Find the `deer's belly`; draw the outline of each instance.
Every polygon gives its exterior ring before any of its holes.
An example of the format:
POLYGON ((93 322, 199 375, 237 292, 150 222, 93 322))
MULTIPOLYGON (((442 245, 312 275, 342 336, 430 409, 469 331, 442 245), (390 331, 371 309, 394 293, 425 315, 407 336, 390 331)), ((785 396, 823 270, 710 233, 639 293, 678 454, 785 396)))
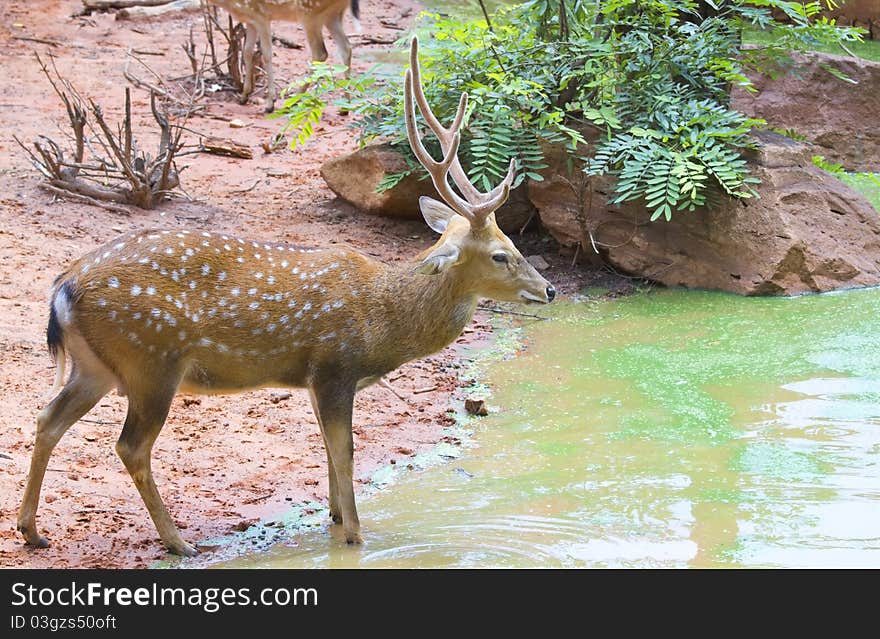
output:
POLYGON ((226 361, 213 360, 208 362, 194 361, 189 365, 179 387, 181 391, 199 394, 211 394, 232 393, 267 387, 301 387, 306 385, 306 364, 285 362, 280 366, 275 362, 269 362, 265 360, 249 361, 237 361, 231 359, 226 361))

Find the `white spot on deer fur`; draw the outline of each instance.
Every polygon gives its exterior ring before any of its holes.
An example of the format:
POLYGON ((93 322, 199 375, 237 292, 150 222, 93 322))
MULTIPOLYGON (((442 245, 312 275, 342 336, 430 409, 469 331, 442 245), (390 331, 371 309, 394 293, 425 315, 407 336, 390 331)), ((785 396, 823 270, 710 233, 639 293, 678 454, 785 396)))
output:
MULTIPOLYGON (((204 240, 200 244, 204 247, 210 247, 210 243, 208 241, 204 240)), ((216 252, 220 252, 218 251, 215 249, 216 252)))
POLYGON ((315 282, 317 283, 312 284, 311 288, 314 290, 319 288, 319 283, 315 282))
POLYGON ((139 312, 135 312, 132 316, 132 317, 134 320, 138 320, 141 318, 142 314, 139 312))
POLYGON ((109 317, 111 321, 115 321, 117 317, 117 311, 113 310, 111 310, 108 314, 109 317))
POLYGON ((192 291, 193 290, 197 287, 197 284, 195 280, 192 280, 191 282, 190 280, 189 287, 192 291))
POLYGON ((201 268, 201 273, 204 277, 210 273, 210 266, 207 264, 203 264, 201 268))
POLYGON ((203 299, 207 299, 208 295, 208 294, 207 290, 202 290, 200 297, 203 299))
POLYGON ((181 255, 180 259, 181 259, 182 262, 186 262, 188 258, 188 256, 186 255, 181 255))
POLYGON ((165 312, 163 316, 163 320, 171 326, 174 327, 177 323, 176 319, 167 312, 165 312))
POLYGON ((147 235, 147 239, 154 240, 159 238, 160 236, 157 234, 149 234, 151 235, 147 235))
POLYGON ((255 253, 254 255, 255 259, 260 260, 261 258, 261 254, 259 253, 255 253))
POLYGON ((236 320, 233 325, 236 328, 243 328, 245 324, 246 323, 242 320, 236 320))
POLYGON ((163 326, 161 323, 157 323, 155 329, 157 333, 160 332, 161 332, 163 326))
POLYGON ((331 304, 329 303, 324 303, 321 308, 322 311, 326 313, 327 312, 331 310, 331 304))
POLYGON ((299 273, 300 271, 299 267, 297 266, 296 266, 292 269, 291 273, 295 275, 299 273))
POLYGON ((288 304, 288 308, 293 308, 295 307, 297 303, 296 300, 291 300, 288 304))
POLYGON ((148 286, 146 290, 146 293, 149 295, 154 295, 156 294, 156 290, 155 287, 152 286, 148 286))
POLYGON ((267 281, 268 285, 269 283, 270 285, 275 283, 275 277, 271 275, 269 275, 266 281, 267 281))
POLYGON ((237 287, 233 287, 230 292, 232 296, 236 297, 239 296, 240 292, 240 289, 237 287))
POLYGON ((162 313, 162 311, 158 308, 153 308, 152 310, 151 308, 151 313, 152 317, 157 318, 157 319, 161 317, 162 313))
POLYGON ((335 269, 339 267, 339 262, 334 262, 330 264, 328 268, 331 269, 335 269))
POLYGON ((222 272, 218 273, 218 280, 221 281, 221 282, 226 280, 227 279, 227 275, 225 271, 220 271, 222 272))
POLYGON ((90 271, 91 265, 89 264, 84 264, 81 268, 80 270, 82 274, 84 274, 88 272, 89 269, 90 271))
POLYGON ((178 282, 179 280, 179 274, 177 270, 173 270, 171 274, 173 281, 178 282))
POLYGON ((284 260, 282 260, 280 264, 281 264, 282 268, 288 268, 286 267, 290 264, 289 263, 286 259, 284 260))
POLYGON ((229 349, 227 345, 220 343, 219 342, 216 346, 217 350, 223 353, 225 353, 229 352, 229 349))
POLYGON ((105 307, 107 304, 107 300, 103 298, 102 298, 98 300, 98 306, 103 307, 105 307))
POLYGON ((105 251, 102 256, 103 259, 107 259, 110 255, 110 251, 105 251))
POLYGON ((333 308, 336 309, 341 308, 344 304, 342 300, 336 300, 332 305, 333 308))
POLYGON ((300 274, 300 278, 301 280, 305 280, 307 277, 308 276, 307 273, 303 272, 301 273, 300 274))
POLYGON ((307 302, 303 305, 302 310, 305 311, 309 311, 312 307, 311 303, 309 302, 307 302))
POLYGON ((131 295, 134 296, 139 296, 142 291, 141 287, 138 285, 133 285, 131 288, 131 295))
POLYGON ((173 255, 174 251, 174 249, 170 247, 167 247, 164 251, 165 254, 169 255, 173 255))
POLYGON ((172 301, 172 297, 171 295, 167 295, 166 294, 165 299, 167 302, 171 302, 172 301))
POLYGON ((251 310, 255 310, 259 308, 260 304, 257 302, 253 302, 248 305, 248 306, 251 310))
POLYGON ((319 340, 323 342, 332 339, 336 337, 337 333, 335 331, 331 331, 333 332, 323 334, 323 335, 319 336, 319 340))
POLYGON ((240 256, 236 258, 236 260, 238 263, 242 263, 244 262, 244 258, 240 256))
POLYGON ((176 233, 176 237, 181 239, 185 237, 184 236, 182 233, 176 233))
POLYGON ((210 238, 211 237, 211 233, 207 232, 203 232, 200 234, 204 237, 210 238))
POLYGON ((282 324, 287 324, 289 321, 289 316, 285 314, 285 315, 280 316, 278 321, 282 324))
POLYGON ((190 318, 193 323, 197 323, 200 321, 201 317, 198 313, 194 314, 190 317, 190 318))
POLYGON ((254 328, 251 332, 252 335, 257 336, 261 335, 263 331, 259 328, 254 328))
POLYGON ((115 250, 119 251, 120 250, 123 248, 124 248, 125 244, 124 242, 119 242, 114 246, 115 250))
POLYGON ((254 277, 258 279, 262 279, 263 277, 263 273, 258 271, 254 273, 254 277))
POLYGON ((277 302, 281 302, 282 300, 282 294, 280 293, 276 293, 274 296, 274 300, 277 302))
POLYGON ((140 258, 138 261, 139 264, 145 264, 149 262, 150 260, 149 258, 145 257, 144 258, 140 258))
POLYGON ((228 244, 224 244, 223 248, 228 251, 231 251, 232 249, 232 247, 228 244))
POLYGON ((202 337, 199 341, 198 344, 201 346, 206 347, 210 347, 213 343, 211 339, 202 337))
POLYGON ((250 288, 248 291, 248 295, 253 296, 257 293, 257 289, 255 288, 250 288))
POLYGON ((178 309, 182 309, 183 305, 181 301, 177 299, 174 300, 174 304, 178 309))
POLYGON ((186 331, 179 331, 178 336, 179 340, 182 341, 186 339, 187 335, 186 331))
POLYGON ((262 314, 261 312, 260 318, 263 320, 265 320, 269 318, 269 313, 267 312, 263 312, 262 314))
POLYGON ((159 268, 159 264, 155 261, 151 263, 151 268, 154 270, 158 270, 159 268))
POLYGON ((116 276, 112 276, 108 278, 107 285, 112 288, 118 288, 119 286, 119 281, 117 277, 116 276))
POLYGON ((301 310, 299 311, 297 311, 294 316, 297 319, 301 319, 303 315, 303 311, 301 310))

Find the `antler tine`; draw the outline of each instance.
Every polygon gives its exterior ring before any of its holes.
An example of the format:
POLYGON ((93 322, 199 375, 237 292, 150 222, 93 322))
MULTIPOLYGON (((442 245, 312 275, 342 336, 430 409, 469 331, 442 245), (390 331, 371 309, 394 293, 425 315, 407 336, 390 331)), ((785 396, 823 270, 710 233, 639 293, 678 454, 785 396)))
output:
POLYGON ((476 205, 473 209, 473 214, 478 217, 487 217, 501 206, 508 198, 510 189, 513 181, 516 175, 516 161, 511 158, 508 171, 503 181, 491 191, 484 196, 486 201, 480 205, 476 205))
POLYGON ((460 142, 460 136, 456 131, 447 147, 443 147, 445 157, 439 162, 434 160, 421 141, 416 127, 413 97, 413 76, 410 69, 406 71, 404 90, 404 106, 407 135, 412 149, 416 157, 428 172, 436 189, 443 199, 458 213, 473 223, 477 222, 471 210, 471 205, 454 191, 448 183, 447 178, 452 164, 457 161, 457 153, 460 142))
MULTIPOLYGON (((456 155, 449 168, 449 174, 464 196, 470 212, 467 216, 473 224, 482 225, 491 213, 504 203, 509 193, 509 189, 515 175, 515 164, 513 160, 504 181, 487 194, 479 191, 468 178, 456 155)), ((452 124, 449 128, 443 127, 432 111, 423 92, 418 57, 418 40, 415 36, 412 41, 410 55, 410 69, 405 89, 412 92, 426 122, 438 139, 444 153, 447 155, 451 144, 452 136, 457 135, 463 120, 467 104, 467 94, 463 93, 460 99, 459 106, 452 124)))

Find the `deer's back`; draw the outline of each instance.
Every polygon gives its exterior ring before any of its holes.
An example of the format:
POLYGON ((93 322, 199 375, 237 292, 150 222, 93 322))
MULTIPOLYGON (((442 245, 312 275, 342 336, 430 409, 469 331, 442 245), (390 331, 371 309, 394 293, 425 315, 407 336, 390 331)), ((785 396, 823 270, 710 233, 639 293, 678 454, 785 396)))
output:
POLYGON ((137 232, 115 240, 81 258, 58 280, 70 294, 68 324, 83 338, 93 352, 122 382, 172 369, 185 370, 184 385, 195 391, 215 392, 273 385, 303 386, 317 369, 344 362, 355 375, 362 364, 375 323, 368 310, 374 303, 371 283, 384 267, 347 248, 313 249, 282 244, 250 241, 224 234, 165 230, 137 232))

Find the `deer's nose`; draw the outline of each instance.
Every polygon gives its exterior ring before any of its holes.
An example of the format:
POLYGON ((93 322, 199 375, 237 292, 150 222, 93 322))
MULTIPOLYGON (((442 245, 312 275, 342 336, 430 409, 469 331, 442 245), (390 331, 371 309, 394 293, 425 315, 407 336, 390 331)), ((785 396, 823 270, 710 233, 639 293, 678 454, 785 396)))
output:
POLYGON ((552 302, 554 299, 556 295, 556 290, 552 285, 548 285, 546 289, 546 294, 548 301, 548 302, 552 302))

